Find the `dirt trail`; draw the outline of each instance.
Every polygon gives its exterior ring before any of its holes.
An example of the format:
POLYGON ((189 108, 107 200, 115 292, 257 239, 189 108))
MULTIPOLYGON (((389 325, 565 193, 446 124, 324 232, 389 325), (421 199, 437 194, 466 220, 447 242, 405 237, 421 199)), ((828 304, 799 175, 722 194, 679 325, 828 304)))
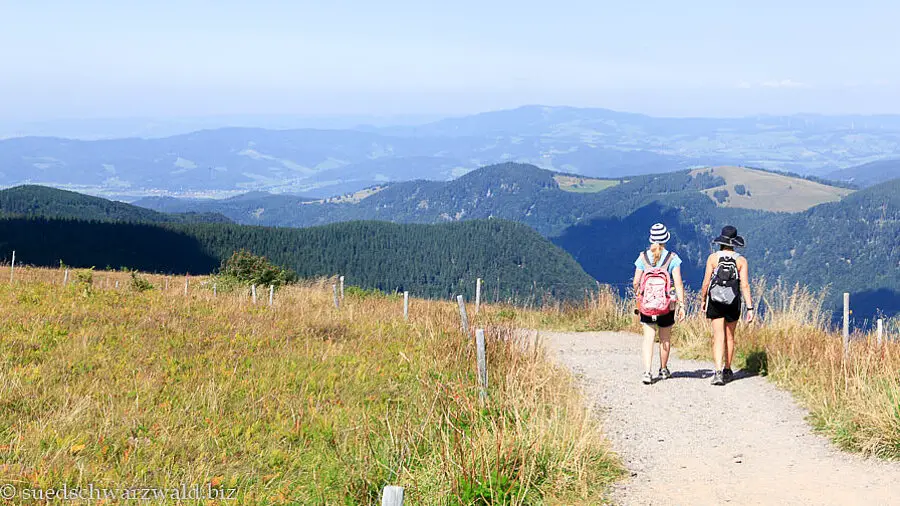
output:
POLYGON ((764 378, 736 373, 736 380, 721 388, 710 385, 712 363, 674 359, 669 360, 673 378, 647 386, 640 383, 640 336, 627 333, 540 333, 543 340, 577 376, 588 398, 604 414, 606 434, 632 474, 615 487, 613 498, 620 505, 702 505, 725 504, 758 505, 900 505, 900 462, 885 462, 840 452, 822 437, 814 434, 804 419, 806 412, 797 406, 789 394, 778 389, 764 378))

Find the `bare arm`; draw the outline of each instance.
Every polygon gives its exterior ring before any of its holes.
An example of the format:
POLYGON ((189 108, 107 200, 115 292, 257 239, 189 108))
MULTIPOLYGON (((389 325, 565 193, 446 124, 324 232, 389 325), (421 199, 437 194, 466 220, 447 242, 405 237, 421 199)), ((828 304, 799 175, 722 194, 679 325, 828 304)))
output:
POLYGON ((643 270, 639 268, 636 268, 635 271, 633 281, 633 291, 636 296, 637 294, 640 284, 640 280, 643 274, 643 270))
POLYGON ((678 306, 677 313, 680 319, 684 319, 686 307, 685 306, 685 293, 682 275, 680 265, 673 270, 673 279, 678 299, 678 306))
POLYGON ((699 293, 701 310, 705 310, 707 302, 707 296, 711 281, 712 273, 714 269, 712 261, 712 256, 709 256, 707 260, 706 265, 705 272, 701 289, 699 293))
POLYGON ((738 262, 739 277, 742 296, 748 309, 747 322, 753 321, 755 311, 748 311, 754 308, 750 286, 749 269, 749 264, 745 257, 741 257, 738 262))

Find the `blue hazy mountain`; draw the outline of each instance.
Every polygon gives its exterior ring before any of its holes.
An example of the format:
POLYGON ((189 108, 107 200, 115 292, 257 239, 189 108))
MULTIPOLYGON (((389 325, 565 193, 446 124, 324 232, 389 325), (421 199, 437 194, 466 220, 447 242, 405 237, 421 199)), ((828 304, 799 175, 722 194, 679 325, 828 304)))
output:
POLYGON ((25 137, 0 140, 0 185, 45 184, 98 193, 132 195, 232 192, 260 190, 319 197, 346 193, 386 182, 419 179, 446 181, 481 166, 505 162, 521 162, 556 171, 595 177, 613 177, 668 172, 700 165, 746 165, 822 176, 841 169, 897 156, 900 151, 900 116, 765 116, 741 118, 660 118, 600 109, 530 106, 407 126, 363 126, 335 129, 305 129, 219 128, 166 137, 111 139, 87 141, 45 137, 25 137))

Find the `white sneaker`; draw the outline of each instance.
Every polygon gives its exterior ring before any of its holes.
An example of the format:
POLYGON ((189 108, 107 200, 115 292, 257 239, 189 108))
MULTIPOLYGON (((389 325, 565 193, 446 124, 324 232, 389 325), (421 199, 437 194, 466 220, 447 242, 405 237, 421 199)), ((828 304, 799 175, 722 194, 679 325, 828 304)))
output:
POLYGON ((642 377, 642 381, 645 385, 649 385, 652 384, 652 376, 650 372, 645 372, 642 377))

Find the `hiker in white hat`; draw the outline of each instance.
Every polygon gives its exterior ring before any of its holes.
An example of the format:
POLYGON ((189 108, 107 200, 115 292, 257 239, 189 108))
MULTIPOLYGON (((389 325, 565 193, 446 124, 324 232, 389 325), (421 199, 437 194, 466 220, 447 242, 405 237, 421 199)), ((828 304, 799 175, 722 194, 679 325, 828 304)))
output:
POLYGON ((684 287, 680 268, 682 261, 678 255, 666 249, 666 245, 671 236, 664 224, 658 223, 650 227, 650 247, 641 253, 634 263, 635 269, 633 284, 637 305, 634 313, 639 314, 643 329, 643 344, 642 355, 644 370, 642 382, 649 385, 653 383, 652 368, 653 346, 658 329, 660 347, 660 367, 657 379, 666 379, 672 376, 667 366, 671 345, 670 341, 671 331, 677 317, 680 322, 685 319, 684 296, 684 287))

